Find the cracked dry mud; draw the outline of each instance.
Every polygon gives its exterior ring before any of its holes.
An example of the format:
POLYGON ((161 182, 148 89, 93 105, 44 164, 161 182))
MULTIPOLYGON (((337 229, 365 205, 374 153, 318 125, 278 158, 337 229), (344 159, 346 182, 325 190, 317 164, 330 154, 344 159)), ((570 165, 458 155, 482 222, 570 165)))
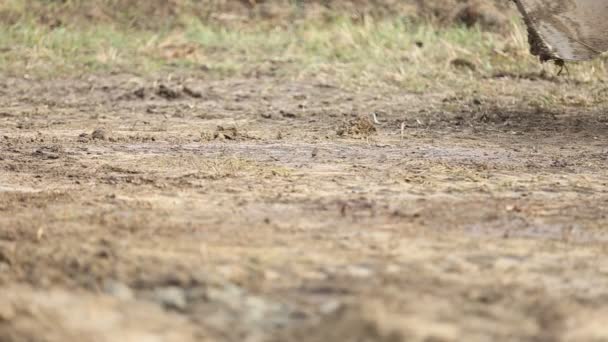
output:
MULTIPOLYGON (((316 341, 608 341, 607 189, 608 123, 604 108, 565 106, 558 112, 533 110, 506 95, 464 98, 449 94, 411 94, 393 89, 349 90, 312 80, 250 79, 209 80, 193 77, 146 79, 124 74, 48 81, 3 80, 0 87, 0 341, 316 341)), ((489 90, 514 85, 531 90, 561 87, 546 80, 488 79, 489 90)))

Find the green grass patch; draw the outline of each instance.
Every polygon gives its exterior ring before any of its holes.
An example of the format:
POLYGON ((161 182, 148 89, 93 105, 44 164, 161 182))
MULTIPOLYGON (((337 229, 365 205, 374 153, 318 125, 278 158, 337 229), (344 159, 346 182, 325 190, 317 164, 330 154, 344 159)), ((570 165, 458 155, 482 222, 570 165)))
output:
MULTIPOLYGON (((53 28, 25 20, 13 25, 0 25, 0 70, 4 75, 46 77, 69 76, 91 73, 125 72, 139 74, 150 74, 167 71, 202 71, 213 77, 264 75, 276 77, 328 79, 333 83, 350 86, 394 85, 413 91, 443 88, 454 88, 497 73, 520 75, 540 72, 543 67, 529 54, 525 31, 515 19, 508 34, 502 34, 457 26, 440 28, 430 24, 415 24, 405 18, 353 21, 347 18, 338 18, 329 22, 310 21, 286 27, 270 27, 266 25, 251 25, 232 28, 206 23, 196 19, 186 19, 181 27, 164 30, 126 29, 107 24, 97 24, 80 28, 66 27, 53 28)), ((568 68, 572 77, 590 81, 604 77, 605 71, 604 60, 568 68)))

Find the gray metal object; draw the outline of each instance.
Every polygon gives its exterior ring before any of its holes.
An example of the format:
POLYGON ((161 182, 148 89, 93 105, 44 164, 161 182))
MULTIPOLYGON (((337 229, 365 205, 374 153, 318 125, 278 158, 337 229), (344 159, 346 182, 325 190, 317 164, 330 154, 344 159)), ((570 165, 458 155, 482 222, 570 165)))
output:
POLYGON ((538 56, 543 61, 551 60, 562 61, 578 61, 591 59, 608 50, 608 0, 513 0, 524 17, 528 30, 531 53, 538 56))

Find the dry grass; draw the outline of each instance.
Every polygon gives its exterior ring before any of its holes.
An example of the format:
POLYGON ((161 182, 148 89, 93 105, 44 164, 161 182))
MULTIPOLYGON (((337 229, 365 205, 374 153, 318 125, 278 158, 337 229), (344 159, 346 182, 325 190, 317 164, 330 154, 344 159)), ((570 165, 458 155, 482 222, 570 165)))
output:
MULTIPOLYGON (((65 24, 51 25, 39 19, 41 6, 52 13, 86 12, 91 2, 69 1, 60 4, 35 1, 37 17, 27 14, 25 2, 12 0, 1 5, 0 13, 12 13, 13 20, 0 25, 0 70, 4 75, 43 77, 71 76, 89 73, 133 73, 143 75, 171 72, 197 72, 209 77, 243 76, 248 77, 275 77, 299 79, 315 79, 322 83, 351 87, 394 87, 412 92, 449 91, 467 97, 485 87, 486 79, 502 75, 509 77, 555 77, 557 70, 548 65, 543 66, 529 54, 525 30, 517 17, 513 17, 500 32, 484 30, 479 26, 445 25, 433 19, 423 22, 405 14, 405 9, 393 16, 365 16, 337 15, 334 11, 331 18, 314 18, 276 26, 272 19, 229 25, 195 11, 195 15, 185 15, 195 2, 182 1, 172 7, 170 0, 156 8, 130 1, 104 1, 100 7, 106 11, 110 4, 126 9, 133 25, 122 25, 123 19, 94 20, 88 25, 65 24), (151 29, 135 23, 146 14, 172 20, 159 28, 151 29)), ((569 66, 569 75, 562 78, 580 82, 594 83, 605 80, 605 58, 590 63, 569 66)), ((549 98, 534 97, 540 107, 546 107, 548 103, 580 101, 593 103, 593 99, 549 98)), ((217 2, 212 6, 243 6, 238 2, 217 2)), ((292 9, 301 8, 292 4, 292 9)))
POLYGON ((185 178, 215 180, 229 178, 246 177, 268 177, 289 175, 292 171, 284 167, 276 167, 239 157, 231 156, 204 156, 193 154, 183 154, 178 156, 162 156, 144 157, 138 158, 136 163, 137 168, 133 169, 133 161, 122 164, 107 165, 101 168, 104 172, 108 172, 122 174, 137 174, 152 173, 159 177, 167 179, 176 179, 185 178))

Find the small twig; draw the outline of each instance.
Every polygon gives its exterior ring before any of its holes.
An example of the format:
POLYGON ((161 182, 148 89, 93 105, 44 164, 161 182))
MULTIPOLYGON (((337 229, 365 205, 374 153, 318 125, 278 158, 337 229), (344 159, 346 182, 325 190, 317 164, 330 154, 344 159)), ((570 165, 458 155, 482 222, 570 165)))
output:
POLYGON ((39 227, 39 229, 37 231, 37 240, 39 241, 44 237, 45 231, 44 227, 39 227))
POLYGON ((380 124, 380 122, 378 120, 377 116, 377 112, 372 112, 372 116, 374 124, 380 124))
POLYGON ((560 60, 555 62, 555 63, 559 68, 560 66, 559 72, 558 70, 557 76, 561 76, 561 75, 564 69, 565 71, 566 69, 566 73, 569 77, 570 75, 570 74, 569 70, 567 66, 564 62, 563 60, 560 60))

